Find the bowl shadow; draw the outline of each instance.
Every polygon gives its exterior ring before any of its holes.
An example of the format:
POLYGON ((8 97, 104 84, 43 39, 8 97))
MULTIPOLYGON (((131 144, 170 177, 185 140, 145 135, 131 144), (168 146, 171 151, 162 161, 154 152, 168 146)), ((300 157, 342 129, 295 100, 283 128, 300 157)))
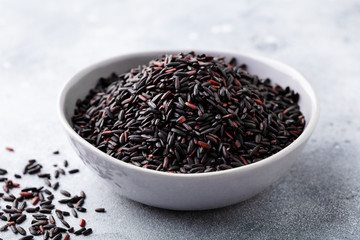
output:
MULTIPOLYGON (((151 228, 160 228, 160 233, 170 231, 174 239, 241 239, 245 238, 258 239, 282 239, 286 238, 307 239, 324 239, 336 236, 342 238, 346 236, 346 230, 353 226, 354 220, 348 209, 356 208, 359 198, 360 186, 355 189, 337 168, 342 166, 334 166, 329 158, 324 158, 322 152, 316 150, 302 154, 302 160, 297 162, 290 170, 290 172, 268 188, 254 197, 243 202, 230 206, 217 209, 198 211, 178 211, 166 210, 148 206, 136 202, 130 201, 132 205, 143 213, 137 224, 142 225, 147 224, 151 228), (321 159, 321 161, 314 161, 314 159, 321 159)), ((158 239, 166 239, 164 235, 159 234, 158 239)))

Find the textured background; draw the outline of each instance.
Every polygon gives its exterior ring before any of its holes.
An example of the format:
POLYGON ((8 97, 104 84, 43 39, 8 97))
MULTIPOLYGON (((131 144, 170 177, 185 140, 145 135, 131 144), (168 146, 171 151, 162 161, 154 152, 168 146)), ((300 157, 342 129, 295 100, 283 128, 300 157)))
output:
MULTIPOLYGON (((318 93, 321 104, 321 116, 317 129, 299 159, 286 176, 257 196, 243 203, 217 210, 198 212, 175 212, 151 208, 116 196, 105 184, 88 169, 81 169, 81 174, 63 177, 61 188, 69 189, 71 184, 75 194, 82 188, 89 196, 85 206, 89 209, 102 205, 108 210, 108 214, 96 214, 92 211, 84 215, 95 234, 85 239, 196 239, 360 239, 360 233, 360 113, 358 101, 360 67, 360 3, 356 1, 231 1, 85 1, 62 1, 55 4, 50 1, 0 1, 0 167, 6 167, 12 174, 31 157, 48 164, 46 170, 53 171, 51 164, 69 160, 71 167, 83 167, 82 163, 72 150, 66 139, 56 113, 56 102, 60 89, 71 76, 88 65, 108 57, 135 51, 180 48, 224 49, 259 54, 282 61, 296 68, 309 78, 318 93), (4 150, 5 146, 13 146, 16 151, 11 153, 4 150), (61 155, 53 156, 52 151, 60 149, 61 155)), ((14 239, 12 232, 0 233, 3 239, 14 239)))

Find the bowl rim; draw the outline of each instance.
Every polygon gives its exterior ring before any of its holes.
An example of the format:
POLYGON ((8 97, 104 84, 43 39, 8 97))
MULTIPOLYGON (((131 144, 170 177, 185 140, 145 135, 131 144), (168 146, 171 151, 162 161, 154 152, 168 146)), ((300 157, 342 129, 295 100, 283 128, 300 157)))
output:
POLYGON ((244 171, 249 171, 256 168, 264 167, 280 159, 296 149, 310 137, 315 128, 319 118, 320 110, 319 101, 317 95, 309 81, 299 72, 290 66, 286 64, 276 60, 254 54, 234 51, 214 50, 207 50, 197 49, 193 50, 175 49, 166 49, 164 50, 135 52, 131 53, 123 54, 94 63, 78 72, 66 82, 62 88, 58 97, 57 108, 57 113, 64 128, 69 135, 87 147, 94 150, 98 154, 106 160, 123 168, 128 168, 143 174, 174 177, 177 178, 205 178, 233 174, 239 174, 244 171), (136 166, 117 159, 103 152, 92 145, 75 132, 71 126, 70 122, 66 121, 65 110, 65 98, 72 86, 80 80, 91 71, 103 66, 119 61, 123 61, 128 58, 152 55, 172 54, 182 52, 189 52, 191 51, 198 53, 204 53, 224 55, 232 55, 243 56, 252 60, 262 62, 280 71, 291 75, 309 95, 310 99, 310 113, 311 117, 310 120, 306 119, 307 125, 302 133, 296 140, 280 151, 260 161, 239 167, 234 168, 221 171, 202 173, 196 173, 186 174, 166 172, 157 171, 136 166))

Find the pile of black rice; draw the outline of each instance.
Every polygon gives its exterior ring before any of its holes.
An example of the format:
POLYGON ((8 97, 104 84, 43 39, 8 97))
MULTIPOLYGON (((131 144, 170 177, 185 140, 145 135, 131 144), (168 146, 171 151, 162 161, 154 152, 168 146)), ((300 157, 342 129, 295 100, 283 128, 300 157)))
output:
MULTIPOLYGON (((71 226, 68 221, 70 214, 75 218, 80 217, 88 211, 84 206, 87 197, 84 191, 81 191, 79 195, 75 195, 64 189, 60 189, 60 193, 64 196, 60 199, 56 199, 56 192, 60 187, 60 180, 67 175, 79 173, 79 169, 64 170, 70 165, 66 159, 64 162, 65 169, 57 164, 52 164, 56 169, 53 174, 46 172, 42 172, 43 166, 35 158, 28 161, 23 170, 23 175, 30 175, 44 180, 45 185, 35 185, 36 179, 27 180, 23 180, 22 175, 17 173, 13 175, 16 179, 12 179, 10 174, 5 168, 0 168, 0 183, 2 183, 2 188, 4 192, 0 192, 1 203, 0 208, 0 220, 6 223, 0 225, 0 240, 2 240, 2 233, 11 230, 14 234, 14 239, 25 240, 34 239, 34 236, 41 236, 45 240, 49 239, 56 240, 69 240, 71 236, 70 234, 87 236, 93 233, 93 229, 88 227, 85 219, 81 219, 78 226, 71 226), (61 210, 64 206, 60 205, 64 205, 71 211, 61 210), (22 184, 27 186, 20 189, 22 184), (29 228, 24 228, 25 224, 29 228), (57 219, 53 216, 56 214, 57 219), (31 223, 28 219, 31 218, 31 223)), ((96 208, 94 212, 105 212, 105 208, 96 208)), ((14 152, 14 148, 6 147, 7 151, 14 152)), ((55 151, 54 154, 58 155, 60 151, 55 151)))
POLYGON ((245 64, 239 65, 233 58, 227 64, 224 57, 215 57, 191 52, 165 55, 157 59, 151 60, 147 66, 139 66, 119 75, 113 72, 108 78, 100 78, 95 88, 91 90, 85 99, 77 101, 75 113, 72 118, 74 130, 82 137, 97 148, 111 156, 125 162, 141 167, 160 171, 176 173, 198 173, 225 170, 257 162, 276 153, 290 144, 302 133, 306 121, 298 106, 299 94, 288 87, 284 88, 278 85, 272 85, 270 79, 261 79, 257 76, 249 73, 245 64))

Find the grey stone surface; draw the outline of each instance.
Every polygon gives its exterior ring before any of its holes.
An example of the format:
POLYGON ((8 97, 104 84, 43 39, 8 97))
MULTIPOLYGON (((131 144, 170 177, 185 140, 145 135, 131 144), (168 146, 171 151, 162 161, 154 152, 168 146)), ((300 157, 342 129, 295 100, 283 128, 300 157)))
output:
MULTIPOLYGON (((85 239, 360 239, 360 109, 358 101, 360 68, 360 5, 358 1, 213 1, 66 1, 0 1, 0 167, 6 167, 12 174, 30 158, 35 158, 47 165, 46 170, 53 171, 51 164, 69 160, 71 167, 81 168, 81 174, 63 177, 60 188, 71 189, 73 194, 83 189, 89 195, 86 206, 89 210, 101 205, 107 208, 107 214, 97 214, 92 211, 83 215, 94 229, 94 234, 85 239), (175 212, 152 208, 115 196, 102 180, 85 168, 68 143, 56 114, 56 103, 59 90, 73 74, 90 64, 111 56, 136 51, 166 49, 170 48, 207 49, 222 49, 256 53, 282 61, 296 68, 309 78, 318 93, 321 104, 321 116, 317 129, 300 157, 289 173, 261 194, 243 203, 217 210, 198 212, 175 212), (4 150, 5 146, 14 147, 16 151, 11 153, 4 150), (57 148, 61 153, 58 157, 51 154, 57 148)), ((16 239, 10 230, 0 235, 4 239, 16 239)), ((79 220, 69 220, 72 224, 77 224, 79 220)))

